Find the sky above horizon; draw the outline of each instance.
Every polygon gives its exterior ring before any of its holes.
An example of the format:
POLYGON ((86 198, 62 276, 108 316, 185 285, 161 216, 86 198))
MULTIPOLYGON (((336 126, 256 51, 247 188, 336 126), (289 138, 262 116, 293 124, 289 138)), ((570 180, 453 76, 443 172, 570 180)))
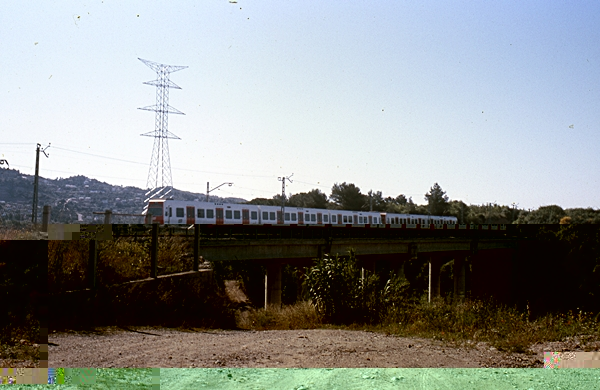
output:
POLYGON ((318 189, 329 195, 334 183, 354 183, 364 194, 371 190, 393 197, 403 194, 424 205, 424 195, 437 182, 450 198, 470 204, 498 203, 526 209, 555 204, 564 208, 587 207, 600 208, 600 109, 600 2, 518 1, 497 2, 397 1, 334 2, 214 1, 166 3, 139 1, 70 1, 31 3, 10 0, 0 15, 0 68, 4 70, 0 92, 0 158, 25 174, 35 174, 35 143, 47 148, 48 157, 40 156, 40 176, 52 179, 83 175, 112 184, 145 188, 154 140, 139 135, 154 131, 154 112, 136 109, 156 104, 156 88, 142 83, 156 79, 156 73, 138 59, 189 67, 171 74, 170 79, 183 89, 169 89, 169 104, 186 115, 169 115, 169 131, 182 139, 168 141, 174 188, 201 193, 224 182, 234 182, 212 194, 250 199, 282 193, 279 177, 292 175, 286 195, 318 189))

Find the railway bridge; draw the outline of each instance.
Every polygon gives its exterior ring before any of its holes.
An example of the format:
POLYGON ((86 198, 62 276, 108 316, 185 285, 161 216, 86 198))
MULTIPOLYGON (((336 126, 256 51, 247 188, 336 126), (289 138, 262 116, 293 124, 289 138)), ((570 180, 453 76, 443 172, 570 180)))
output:
MULTIPOLYGON (((484 229, 480 228, 453 231, 418 229, 410 231, 401 229, 375 228, 264 227, 240 226, 236 227, 192 225, 184 231, 187 236, 191 230, 194 241, 196 271, 199 255, 211 262, 237 260, 251 260, 265 265, 267 271, 265 277, 265 305, 281 305, 282 281, 282 267, 286 264, 298 267, 308 267, 323 254, 346 255, 351 248, 366 271, 376 271, 380 265, 402 272, 404 264, 411 260, 420 260, 429 263, 429 300, 441 295, 440 270, 443 265, 453 260, 453 291, 456 298, 464 297, 469 293, 473 297, 493 296, 497 301, 509 303, 513 297, 514 265, 518 243, 516 238, 504 229, 484 229)), ((153 243, 158 240, 159 226, 137 225, 138 232, 133 232, 131 227, 123 229, 123 225, 89 225, 84 228, 77 225, 52 226, 51 239, 77 239, 84 230, 98 230, 97 239, 111 239, 119 236, 135 234, 147 235, 148 229, 152 230, 153 243)), ((171 227, 160 226, 160 229, 173 231, 171 227)))
POLYGON ((406 261, 426 258, 429 263, 429 300, 441 294, 440 271, 443 264, 453 260, 454 296, 463 298, 467 292, 467 284, 473 296, 482 297, 487 295, 503 301, 510 300, 511 266, 517 241, 507 239, 433 239, 347 238, 329 239, 282 239, 200 240, 198 252, 208 261, 237 260, 249 260, 258 261, 265 265, 267 270, 265 278, 265 307, 269 305, 281 305, 282 279, 282 267, 286 264, 301 267, 313 265, 314 259, 320 257, 324 254, 345 255, 352 249, 367 271, 376 271, 378 263, 387 263, 388 267, 401 272, 406 261))

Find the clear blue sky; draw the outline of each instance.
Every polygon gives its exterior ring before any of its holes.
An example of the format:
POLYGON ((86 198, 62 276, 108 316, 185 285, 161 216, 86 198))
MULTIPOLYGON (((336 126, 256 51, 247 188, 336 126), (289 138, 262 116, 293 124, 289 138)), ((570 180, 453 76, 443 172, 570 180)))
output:
POLYGON ((84 175, 113 184, 145 187, 154 139, 139 135, 154 130, 154 113, 136 108, 155 104, 156 88, 142 83, 154 79, 156 74, 137 59, 190 67, 172 74, 170 79, 183 89, 170 89, 170 104, 187 115, 169 115, 169 130, 182 139, 169 141, 174 187, 204 193, 207 180, 213 186, 229 180, 235 184, 214 193, 221 196, 270 197, 282 191, 278 176, 294 174, 286 193, 300 193, 317 187, 329 195, 333 183, 353 182, 365 193, 372 189, 390 197, 404 194, 423 205, 424 195, 436 181, 450 198, 473 204, 495 202, 529 209, 556 203, 564 208, 600 206, 600 2, 516 1, 512 2, 404 1, 327 2, 219 0, 179 2, 107 1, 5 2, 0 17, 0 156, 24 173, 34 174, 36 143, 50 144, 49 158, 41 157, 40 176, 52 178, 84 175))

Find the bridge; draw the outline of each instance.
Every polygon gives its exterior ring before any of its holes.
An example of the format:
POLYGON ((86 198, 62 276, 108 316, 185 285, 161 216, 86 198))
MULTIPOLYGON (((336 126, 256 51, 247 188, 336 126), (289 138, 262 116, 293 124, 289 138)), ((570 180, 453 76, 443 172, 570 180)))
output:
POLYGON ((347 255, 350 249, 354 250, 357 259, 364 263, 364 269, 373 272, 377 269, 377 264, 384 262, 392 269, 402 272, 404 262, 424 257, 429 261, 429 301, 440 294, 440 270, 443 264, 453 260, 454 296, 464 298, 467 291, 467 275, 470 276, 471 293, 476 296, 492 295, 496 297, 506 295, 509 290, 511 261, 516 245, 515 240, 499 239, 400 239, 349 238, 341 239, 282 239, 242 240, 199 240, 199 253, 208 261, 237 260, 249 260, 258 261, 266 266, 267 272, 265 279, 265 308, 269 305, 281 305, 281 282, 283 265, 288 264, 298 267, 312 266, 314 259, 326 254, 347 255), (472 272, 466 272, 469 264, 472 272))
MULTIPOLYGON (((192 225, 183 231, 190 238, 194 239, 195 264, 194 271, 198 271, 198 260, 200 256, 211 262, 230 260, 251 260, 265 265, 265 307, 272 305, 281 305, 282 279, 282 267, 286 264, 298 267, 310 266, 324 254, 346 255, 351 248, 366 271, 376 271, 379 265, 385 264, 390 269, 402 272, 404 264, 408 261, 419 259, 429 262, 429 300, 441 295, 440 268, 453 259, 453 292, 455 297, 464 298, 469 291, 472 297, 492 296, 500 301, 508 302, 511 292, 512 266, 518 242, 511 234, 510 229, 474 229, 455 231, 418 229, 412 230, 380 228, 283 227, 219 226, 192 225)), ((51 225, 49 235, 53 239, 77 239, 87 234, 96 234, 96 239, 110 239, 124 235, 151 236, 154 244, 152 251, 156 251, 159 229, 170 234, 183 229, 154 225, 51 225)), ((152 256, 152 278, 156 278, 156 252, 152 256)))

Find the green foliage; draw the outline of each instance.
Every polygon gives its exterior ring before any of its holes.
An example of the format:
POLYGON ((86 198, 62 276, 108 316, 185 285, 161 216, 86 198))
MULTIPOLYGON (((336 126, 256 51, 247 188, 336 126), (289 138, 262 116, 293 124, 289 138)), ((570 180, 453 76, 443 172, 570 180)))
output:
POLYGON ((301 193, 295 194, 289 197, 287 204, 294 207, 313 208, 326 209, 328 205, 327 197, 328 196, 318 189, 314 189, 307 193, 301 193))
POLYGON ((245 203, 247 204, 256 205, 267 205, 271 206, 275 205, 276 206, 280 206, 281 204, 279 200, 279 204, 275 199, 259 198, 255 198, 245 203))
POLYGON ((558 224, 562 218, 566 216, 565 212, 560 206, 554 205, 547 206, 543 206, 525 215, 520 216, 520 223, 535 224, 558 224))
POLYGON ((346 320, 350 317, 351 311, 357 307, 358 301, 358 281, 360 278, 360 272, 357 267, 356 260, 353 252, 349 257, 345 257, 325 255, 322 259, 318 259, 315 265, 307 270, 305 281, 309 296, 319 314, 328 321, 338 322, 346 320))
POLYGON ((368 204, 368 197, 362 194, 359 188, 352 183, 348 184, 345 181, 341 184, 333 184, 330 200, 334 203, 341 209, 346 210, 353 210, 357 211, 364 210, 365 204, 368 204))
POLYGON ((425 194, 425 199, 428 203, 428 208, 429 214, 434 215, 446 215, 449 207, 449 198, 436 182, 432 188, 431 188, 429 193, 425 194))
POLYGON ((391 200, 391 198, 384 199, 381 191, 375 192, 371 190, 366 198, 366 203, 363 208, 364 210, 368 210, 379 211, 386 211, 388 199, 391 200))
POLYGON ((402 276, 394 274, 382 285, 380 275, 365 271, 363 276, 360 265, 355 256, 354 252, 350 251, 349 256, 342 257, 326 255, 307 271, 305 283, 310 298, 322 320, 326 322, 339 323, 352 323, 356 322, 377 323, 385 316, 390 308, 396 308, 405 307, 409 301, 407 297, 410 293, 410 283, 402 276))

